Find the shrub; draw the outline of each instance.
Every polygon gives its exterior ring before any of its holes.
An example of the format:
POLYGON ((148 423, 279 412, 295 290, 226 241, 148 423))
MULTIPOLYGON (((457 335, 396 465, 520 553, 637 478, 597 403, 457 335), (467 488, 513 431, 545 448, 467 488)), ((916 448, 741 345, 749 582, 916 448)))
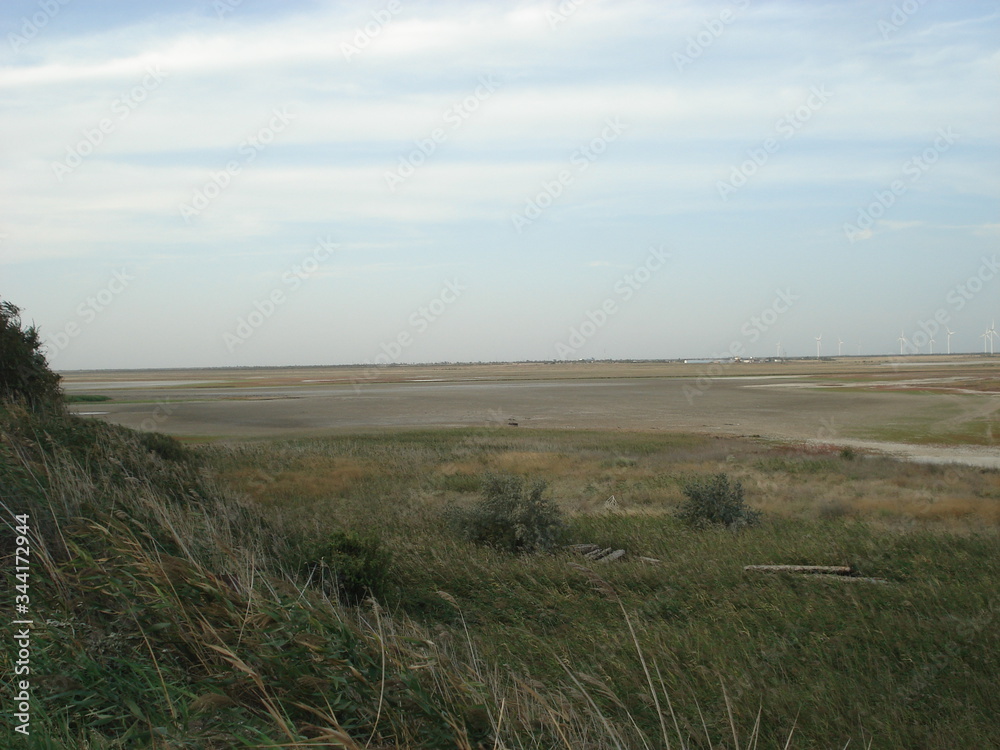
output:
POLYGON ((537 481, 526 490, 524 479, 513 475, 486 475, 482 481, 482 500, 469 509, 451 508, 448 512, 449 520, 461 535, 469 541, 513 553, 547 551, 554 547, 560 530, 564 525, 559 508, 543 495, 547 485, 544 481, 537 481))
POLYGON ((737 479, 731 484, 729 478, 724 472, 708 477, 704 477, 693 479, 685 483, 683 490, 686 498, 679 511, 679 517, 691 525, 698 527, 721 525, 734 529, 756 524, 760 520, 761 512, 745 505, 742 483, 737 479))
POLYGON ((47 406, 61 408, 60 376, 51 371, 41 350, 42 343, 36 326, 23 327, 20 318, 20 308, 8 301, 0 301, 0 400, 23 400, 33 409, 47 406))
POLYGON ((151 432, 140 432, 137 437, 141 445, 161 458, 166 460, 177 461, 187 461, 193 457, 180 441, 173 437, 161 433, 151 432))
POLYGON ((336 592, 341 601, 356 605, 369 596, 379 599, 384 595, 389 576, 391 555, 382 545, 379 539, 372 535, 362 535, 337 529, 327 537, 304 545, 304 561, 301 568, 313 583, 317 583, 329 593, 336 592))

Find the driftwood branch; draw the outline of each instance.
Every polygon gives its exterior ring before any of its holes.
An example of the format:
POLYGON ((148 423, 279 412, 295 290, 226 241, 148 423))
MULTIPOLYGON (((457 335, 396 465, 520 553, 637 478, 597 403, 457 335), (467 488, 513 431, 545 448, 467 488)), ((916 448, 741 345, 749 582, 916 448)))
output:
POLYGON ((613 562, 625 559, 634 560, 638 560, 647 564, 659 564, 661 561, 659 559, 647 557, 629 555, 624 549, 602 548, 595 544, 575 544, 573 545, 568 545, 566 549, 581 555, 590 560, 598 562, 607 563, 613 562))

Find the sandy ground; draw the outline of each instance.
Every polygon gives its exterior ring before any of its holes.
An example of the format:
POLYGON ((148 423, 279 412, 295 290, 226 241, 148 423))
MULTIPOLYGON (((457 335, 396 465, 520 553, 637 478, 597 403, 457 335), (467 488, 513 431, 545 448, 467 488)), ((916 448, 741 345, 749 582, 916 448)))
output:
POLYGON ((916 460, 965 463, 1000 469, 1000 371, 1000 358, 906 358, 905 362, 889 359, 805 361, 765 364, 595 363, 406 366, 383 368, 298 368, 72 372, 63 374, 67 393, 109 395, 110 402, 74 404, 73 410, 129 426, 193 438, 242 438, 307 435, 372 429, 489 426, 505 429, 546 428, 688 431, 821 443, 884 451, 916 460), (866 440, 873 428, 893 428, 904 433, 908 425, 945 425, 981 424, 985 432, 978 445, 929 446, 866 440))

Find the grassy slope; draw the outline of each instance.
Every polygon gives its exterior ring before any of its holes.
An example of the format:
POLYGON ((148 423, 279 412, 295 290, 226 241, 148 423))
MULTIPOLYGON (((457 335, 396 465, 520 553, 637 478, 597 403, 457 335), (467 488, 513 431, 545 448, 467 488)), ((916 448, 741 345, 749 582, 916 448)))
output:
POLYGON ((992 634, 1000 623, 1000 551, 996 530, 1000 505, 1000 475, 975 469, 913 466, 875 458, 843 459, 840 455, 689 436, 519 431, 502 429, 377 435, 212 448, 209 461, 259 502, 307 527, 332 523, 378 530, 397 556, 397 589, 389 603, 455 639, 460 623, 455 608, 436 592, 452 595, 485 658, 499 672, 528 673, 550 685, 569 681, 562 663, 608 687, 587 682, 597 702, 624 724, 629 714, 655 739, 658 722, 625 613, 647 658, 659 667, 685 737, 704 742, 699 705, 716 744, 730 733, 721 682, 732 700, 739 726, 749 727, 759 707, 763 710, 763 738, 781 745, 793 723, 802 746, 833 746, 874 736, 878 747, 984 746, 1000 742, 992 717, 1000 706, 991 687, 1000 659, 992 634), (449 503, 471 500, 481 471, 511 471, 550 480, 552 494, 573 515, 566 541, 599 543, 662 559, 657 567, 635 562, 579 570, 569 555, 517 559, 458 543, 442 533, 439 511, 449 503), (744 533, 688 531, 671 518, 685 476, 722 470, 744 479, 751 503, 766 508, 770 521, 744 533), (888 585, 746 576, 744 564, 769 563, 852 564, 865 575, 888 578, 888 585), (618 509, 605 512, 604 501, 614 493, 618 509))
MULTIPOLYGON (((32 731, 29 741, 13 733, 6 714, 0 732, 0 746, 87 748, 137 747, 177 748, 298 747, 308 740, 356 746, 350 738, 397 742, 408 747, 465 747, 478 730, 465 717, 477 718, 481 701, 460 663, 431 674, 409 666, 428 659, 426 639, 419 630, 386 622, 379 612, 356 613, 334 603, 296 577, 301 537, 267 519, 211 481, 197 460, 172 440, 58 415, 40 416, 0 406, 0 496, 6 525, 16 515, 29 514, 32 527, 31 618, 36 622, 32 642, 32 731)), ((13 590, 14 535, 5 527, 0 544, 8 590, 13 590)), ((12 675, 6 663, 2 677, 3 695, 12 697, 12 675)), ((451 665, 447 654, 435 655, 440 664, 451 665)))
POLYGON ((173 443, 91 423, 0 412, 0 488, 9 511, 30 510, 49 549, 36 557, 32 601, 39 619, 52 620, 37 642, 36 735, 67 747, 239 747, 334 735, 338 724, 360 744, 373 733, 372 746, 492 746, 493 723, 510 747, 613 747, 618 734, 624 746, 662 746, 661 714, 669 737, 707 748, 706 732, 716 747, 733 747, 726 695, 744 747, 759 708, 763 746, 782 746, 794 723, 793 747, 843 747, 848 739, 877 747, 1000 747, 994 679, 1000 668, 1000 652, 993 634, 1000 623, 999 474, 971 469, 922 467, 735 441, 674 435, 496 430, 437 431, 199 447, 196 462, 173 443), (587 541, 661 559, 659 566, 634 562, 588 567, 567 553, 518 559, 460 543, 440 523, 447 504, 470 502, 487 469, 545 478, 570 517, 566 541, 587 541), (393 583, 378 609, 340 607, 294 577, 299 543, 334 527, 377 532, 393 553, 393 583), (723 470, 744 480, 749 502, 768 512, 764 525, 741 533, 689 531, 670 518, 686 476, 723 470), (747 576, 742 565, 765 562, 849 563, 887 585, 747 576), (651 673, 654 691, 647 684, 639 652, 651 673))

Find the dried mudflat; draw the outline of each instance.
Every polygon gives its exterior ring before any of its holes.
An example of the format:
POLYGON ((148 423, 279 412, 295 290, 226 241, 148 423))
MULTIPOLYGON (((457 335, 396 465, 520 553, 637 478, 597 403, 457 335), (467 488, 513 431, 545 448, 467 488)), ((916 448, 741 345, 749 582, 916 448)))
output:
POLYGON ((360 367, 315 367, 62 372, 67 393, 104 395, 109 402, 75 404, 72 409, 120 424, 195 439, 236 439, 300 436, 373 430, 469 427, 671 431, 749 436, 781 441, 820 443, 883 451, 920 461, 954 462, 1000 469, 1000 357, 968 355, 894 358, 838 358, 761 363, 580 362, 360 367))

